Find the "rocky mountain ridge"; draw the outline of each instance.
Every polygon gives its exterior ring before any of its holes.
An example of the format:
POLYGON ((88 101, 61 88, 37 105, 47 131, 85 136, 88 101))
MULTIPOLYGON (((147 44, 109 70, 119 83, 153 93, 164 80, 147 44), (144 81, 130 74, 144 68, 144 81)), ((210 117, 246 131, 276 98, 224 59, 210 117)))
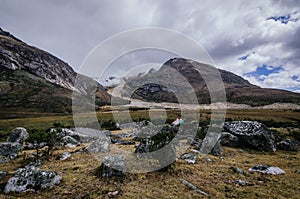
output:
POLYGON ((53 55, 38 48, 28 45, 8 32, 4 31, 0 28, 0 65, 1 71, 0 82, 1 86, 0 93, 0 106, 5 108, 9 107, 38 108, 42 111, 51 112, 65 112, 67 106, 68 112, 70 111, 72 92, 74 91, 86 97, 90 97, 92 93, 90 92, 96 92, 96 102, 99 105, 110 104, 110 95, 106 92, 104 87, 92 79, 83 75, 76 73, 69 65, 53 55), (52 111, 51 107, 45 108, 50 104, 55 107, 52 111))
MULTIPOLYGON (((151 102, 160 102, 179 103, 176 94, 183 92, 189 92, 192 94, 196 94, 199 104, 211 104, 211 96, 207 84, 202 76, 204 76, 211 81, 218 80, 215 67, 197 62, 192 60, 181 58, 173 58, 164 63, 160 69, 156 72, 139 77, 132 77, 126 80, 123 88, 122 95, 126 97, 130 97, 141 100, 151 102), (191 88, 185 86, 186 83, 182 83, 179 79, 183 77, 186 79, 191 88), (162 85, 167 80, 176 86, 169 84, 170 88, 162 85), (130 92, 134 89, 133 93, 130 92)), ((263 88, 253 85, 241 77, 225 70, 218 69, 225 88, 227 102, 237 104, 244 104, 252 106, 263 106, 276 103, 289 103, 300 104, 300 94, 284 90, 263 88)), ((222 85, 218 85, 214 85, 215 93, 222 92, 222 85)))

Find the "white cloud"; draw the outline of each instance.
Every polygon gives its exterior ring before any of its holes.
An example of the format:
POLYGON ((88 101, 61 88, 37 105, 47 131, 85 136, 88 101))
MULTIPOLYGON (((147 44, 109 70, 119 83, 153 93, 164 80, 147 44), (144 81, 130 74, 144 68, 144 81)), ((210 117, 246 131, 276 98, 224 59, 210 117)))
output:
POLYGON ((300 6, 298 1, 278 1, 274 0, 258 1, 244 1, 234 0, 230 1, 214 0, 205 1, 189 0, 183 1, 177 0, 153 1, 121 0, 117 2, 108 0, 92 0, 87 2, 79 0, 69 1, 64 0, 58 1, 49 1, 29 0, 25 1, 11 0, 0 0, 0 23, 3 28, 11 32, 28 43, 37 46, 53 53, 71 64, 74 68, 78 68, 89 51, 102 41, 112 35, 128 29, 155 26, 173 29, 185 33, 205 47, 215 62, 217 66, 243 76, 247 73, 252 72, 264 64, 271 67, 281 66, 284 70, 279 73, 265 77, 264 82, 252 77, 247 77, 249 81, 260 86, 287 89, 298 87, 299 83, 289 77, 299 75, 300 57, 300 20, 290 22, 286 24, 271 19, 267 21, 268 17, 281 16, 291 14, 292 19, 300 18, 300 6), (248 54, 248 59, 242 61, 237 59, 248 54))

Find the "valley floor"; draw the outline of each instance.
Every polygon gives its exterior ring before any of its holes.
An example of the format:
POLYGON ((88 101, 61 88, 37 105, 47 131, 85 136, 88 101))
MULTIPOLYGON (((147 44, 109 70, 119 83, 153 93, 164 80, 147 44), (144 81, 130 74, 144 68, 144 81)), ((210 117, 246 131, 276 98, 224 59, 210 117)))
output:
MULTIPOLYGON (((121 198, 229 198, 299 198, 299 184, 300 174, 295 172, 300 169, 299 164, 300 154, 295 152, 287 152, 279 151, 272 153, 255 152, 250 150, 240 150, 233 148, 224 147, 224 160, 211 155, 205 156, 198 154, 196 164, 189 164, 182 160, 178 160, 168 172, 156 172, 136 174, 126 173, 124 179, 102 179, 95 176, 95 173, 101 162, 94 158, 91 154, 87 153, 72 154, 71 158, 63 161, 55 158, 65 151, 74 151, 79 149, 61 148, 56 150, 52 161, 43 161, 41 169, 55 171, 62 176, 62 182, 51 189, 38 192, 30 192, 19 194, 8 194, 0 193, 0 198, 108 198, 108 192, 119 191, 122 193, 121 198), (257 164, 268 164, 280 167, 287 173, 283 175, 267 175, 256 173, 249 173, 247 169, 257 164), (182 178, 189 181, 204 191, 210 196, 204 196, 182 184, 180 180, 182 178), (245 171, 244 175, 238 174, 231 170, 230 167, 237 167, 245 171), (245 186, 238 185, 234 180, 243 180, 248 182, 249 184, 245 186)), ((9 172, 9 175, 0 181, 1 190, 6 180, 20 167, 26 165, 30 159, 23 160, 23 156, 10 162, 1 165, 1 169, 9 172)), ((127 147, 123 150, 134 150, 127 146, 115 145, 112 147, 127 147)), ((27 154, 33 151, 26 151, 27 154)))

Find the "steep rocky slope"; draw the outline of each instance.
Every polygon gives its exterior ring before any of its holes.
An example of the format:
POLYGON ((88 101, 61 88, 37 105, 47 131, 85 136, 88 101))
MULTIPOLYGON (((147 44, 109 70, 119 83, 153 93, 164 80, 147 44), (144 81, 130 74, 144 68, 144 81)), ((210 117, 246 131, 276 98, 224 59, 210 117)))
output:
POLYGON ((93 94, 92 91, 96 91, 96 104, 101 105, 110 104, 110 96, 105 90, 105 88, 90 78, 76 73, 69 65, 58 58, 38 48, 28 45, 8 32, 4 31, 0 28, 0 108, 33 108, 38 110, 36 111, 55 112, 67 112, 71 111, 72 96, 72 92, 75 91, 83 97, 89 98, 93 94), (75 81, 77 82, 75 87, 75 81), (95 89, 95 84, 97 88, 95 89))

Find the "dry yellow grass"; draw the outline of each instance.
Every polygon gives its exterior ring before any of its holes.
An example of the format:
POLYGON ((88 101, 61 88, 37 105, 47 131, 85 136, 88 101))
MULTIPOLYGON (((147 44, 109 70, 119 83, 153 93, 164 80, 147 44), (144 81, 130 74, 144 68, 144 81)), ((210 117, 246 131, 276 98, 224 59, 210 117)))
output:
MULTIPOLYGON (((72 154, 71 158, 64 161, 58 160, 54 160, 50 162, 44 160, 42 169, 55 171, 63 177, 62 182, 51 189, 34 193, 8 194, 0 193, 0 198, 104 198, 108 197, 107 193, 111 191, 120 190, 123 192, 121 198, 205 198, 205 196, 200 195, 180 182, 181 177, 191 182, 209 194, 208 198, 295 198, 299 197, 299 185, 300 175, 294 172, 299 169, 299 153, 278 151, 275 153, 266 153, 250 151, 246 150, 240 154, 236 149, 224 147, 224 161, 216 157, 208 155, 215 162, 207 162, 199 153, 195 164, 188 164, 182 160, 178 160, 168 172, 156 172, 136 174, 126 173, 123 180, 117 179, 101 179, 95 176, 95 171, 101 162, 88 153, 76 154, 72 154), (287 172, 285 175, 265 175, 257 173, 251 174, 247 172, 248 168, 257 164, 268 164, 278 166, 287 172), (245 180, 251 184, 248 186, 239 186, 231 181, 238 179, 245 180), (230 170, 232 166, 241 168, 247 173, 244 175, 237 174, 230 170)), ((11 162, 1 165, 1 170, 8 171, 11 176, 16 169, 26 164, 30 160, 24 161, 21 157, 11 162)), ((72 150, 66 148, 55 151, 54 156, 57 156, 67 150, 72 151, 72 150)), ((133 146, 125 146, 126 148, 119 147, 125 150, 133 150, 133 146)), ((9 176, 1 180, 2 186, 9 176)))

